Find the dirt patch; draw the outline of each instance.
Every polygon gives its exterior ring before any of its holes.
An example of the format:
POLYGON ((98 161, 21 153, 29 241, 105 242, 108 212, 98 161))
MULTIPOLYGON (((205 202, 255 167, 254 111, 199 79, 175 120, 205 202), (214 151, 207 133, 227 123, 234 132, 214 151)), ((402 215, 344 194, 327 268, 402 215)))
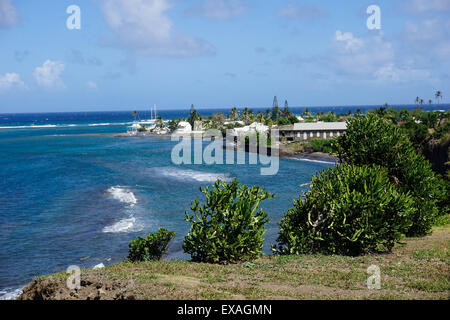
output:
POLYGON ((105 276, 90 274, 82 277, 79 289, 69 289, 64 278, 58 277, 59 278, 51 277, 41 278, 35 280, 24 288, 19 300, 134 300, 133 287, 133 281, 115 280, 108 280, 105 276))

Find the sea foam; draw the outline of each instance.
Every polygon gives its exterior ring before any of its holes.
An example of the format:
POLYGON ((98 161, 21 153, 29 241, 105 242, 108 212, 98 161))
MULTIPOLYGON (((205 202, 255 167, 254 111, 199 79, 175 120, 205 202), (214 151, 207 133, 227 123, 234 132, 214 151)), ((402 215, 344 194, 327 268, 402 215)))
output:
MULTIPOLYGON (((102 231, 105 233, 117 233, 134 232, 138 232, 143 229, 142 225, 136 224, 136 219, 133 215, 132 209, 129 216, 109 226, 104 227, 102 231)), ((116 186, 114 187, 110 187, 107 191, 113 199, 117 200, 127 205, 130 210, 136 205, 137 201, 135 194, 126 187, 116 186)))
POLYGON ((312 162, 317 163, 330 164, 335 165, 335 162, 320 160, 311 159, 303 158, 297 158, 291 157, 293 158, 288 158, 290 159, 298 161, 312 162))
POLYGON ((134 232, 138 232, 143 230, 143 226, 136 224, 136 219, 135 217, 131 217, 129 218, 125 218, 109 226, 104 227, 102 231, 105 233, 119 233, 134 232))
POLYGON ((7 289, 1 289, 0 292, 0 300, 15 300, 21 295, 23 291, 22 288, 11 289, 9 288, 7 289))
POLYGON ((228 174, 213 173, 191 170, 185 170, 174 168, 167 167, 165 168, 153 168, 156 172, 164 176, 180 180, 193 180, 199 182, 214 182, 218 179, 225 181, 232 181, 228 174))
POLYGON ((131 207, 135 205, 137 202, 137 200, 134 194, 128 188, 122 187, 109 187, 108 192, 114 199, 118 200, 123 203, 125 203, 131 206, 131 207))

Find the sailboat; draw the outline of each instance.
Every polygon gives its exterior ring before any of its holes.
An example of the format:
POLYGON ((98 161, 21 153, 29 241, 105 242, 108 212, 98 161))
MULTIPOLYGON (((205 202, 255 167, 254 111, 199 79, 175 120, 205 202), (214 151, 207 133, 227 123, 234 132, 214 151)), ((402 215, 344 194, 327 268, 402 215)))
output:
POLYGON ((142 128, 147 128, 145 129, 150 130, 156 127, 157 115, 157 108, 155 103, 153 107, 154 108, 150 108, 150 119, 148 120, 135 121, 127 130, 128 133, 136 134, 138 130, 142 128))

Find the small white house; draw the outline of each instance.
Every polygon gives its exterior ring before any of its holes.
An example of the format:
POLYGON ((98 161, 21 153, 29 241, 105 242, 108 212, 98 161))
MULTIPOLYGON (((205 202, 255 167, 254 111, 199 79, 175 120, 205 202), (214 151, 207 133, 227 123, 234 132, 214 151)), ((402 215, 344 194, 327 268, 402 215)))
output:
POLYGON ((250 125, 239 128, 234 128, 232 132, 234 134, 232 135, 238 136, 254 132, 265 133, 269 130, 268 126, 265 125, 261 123, 253 122, 255 123, 250 124, 250 125))
POLYGON ((225 121, 224 124, 225 125, 230 125, 230 124, 234 125, 238 124, 240 125, 244 125, 246 124, 242 121, 238 120, 231 120, 233 121, 227 120, 229 121, 225 121))
POLYGON ((192 132, 192 127, 190 123, 185 121, 180 121, 176 130, 175 129, 175 133, 188 133, 192 132))

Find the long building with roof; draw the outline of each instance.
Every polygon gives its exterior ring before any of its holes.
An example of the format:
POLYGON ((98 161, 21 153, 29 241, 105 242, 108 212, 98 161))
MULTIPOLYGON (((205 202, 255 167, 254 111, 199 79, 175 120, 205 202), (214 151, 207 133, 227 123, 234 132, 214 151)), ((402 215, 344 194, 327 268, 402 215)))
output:
POLYGON ((279 136, 282 141, 302 141, 306 142, 312 140, 313 138, 322 139, 329 139, 335 136, 339 136, 345 132, 347 128, 347 122, 313 122, 311 123, 296 123, 292 125, 282 126, 279 129, 279 136))

